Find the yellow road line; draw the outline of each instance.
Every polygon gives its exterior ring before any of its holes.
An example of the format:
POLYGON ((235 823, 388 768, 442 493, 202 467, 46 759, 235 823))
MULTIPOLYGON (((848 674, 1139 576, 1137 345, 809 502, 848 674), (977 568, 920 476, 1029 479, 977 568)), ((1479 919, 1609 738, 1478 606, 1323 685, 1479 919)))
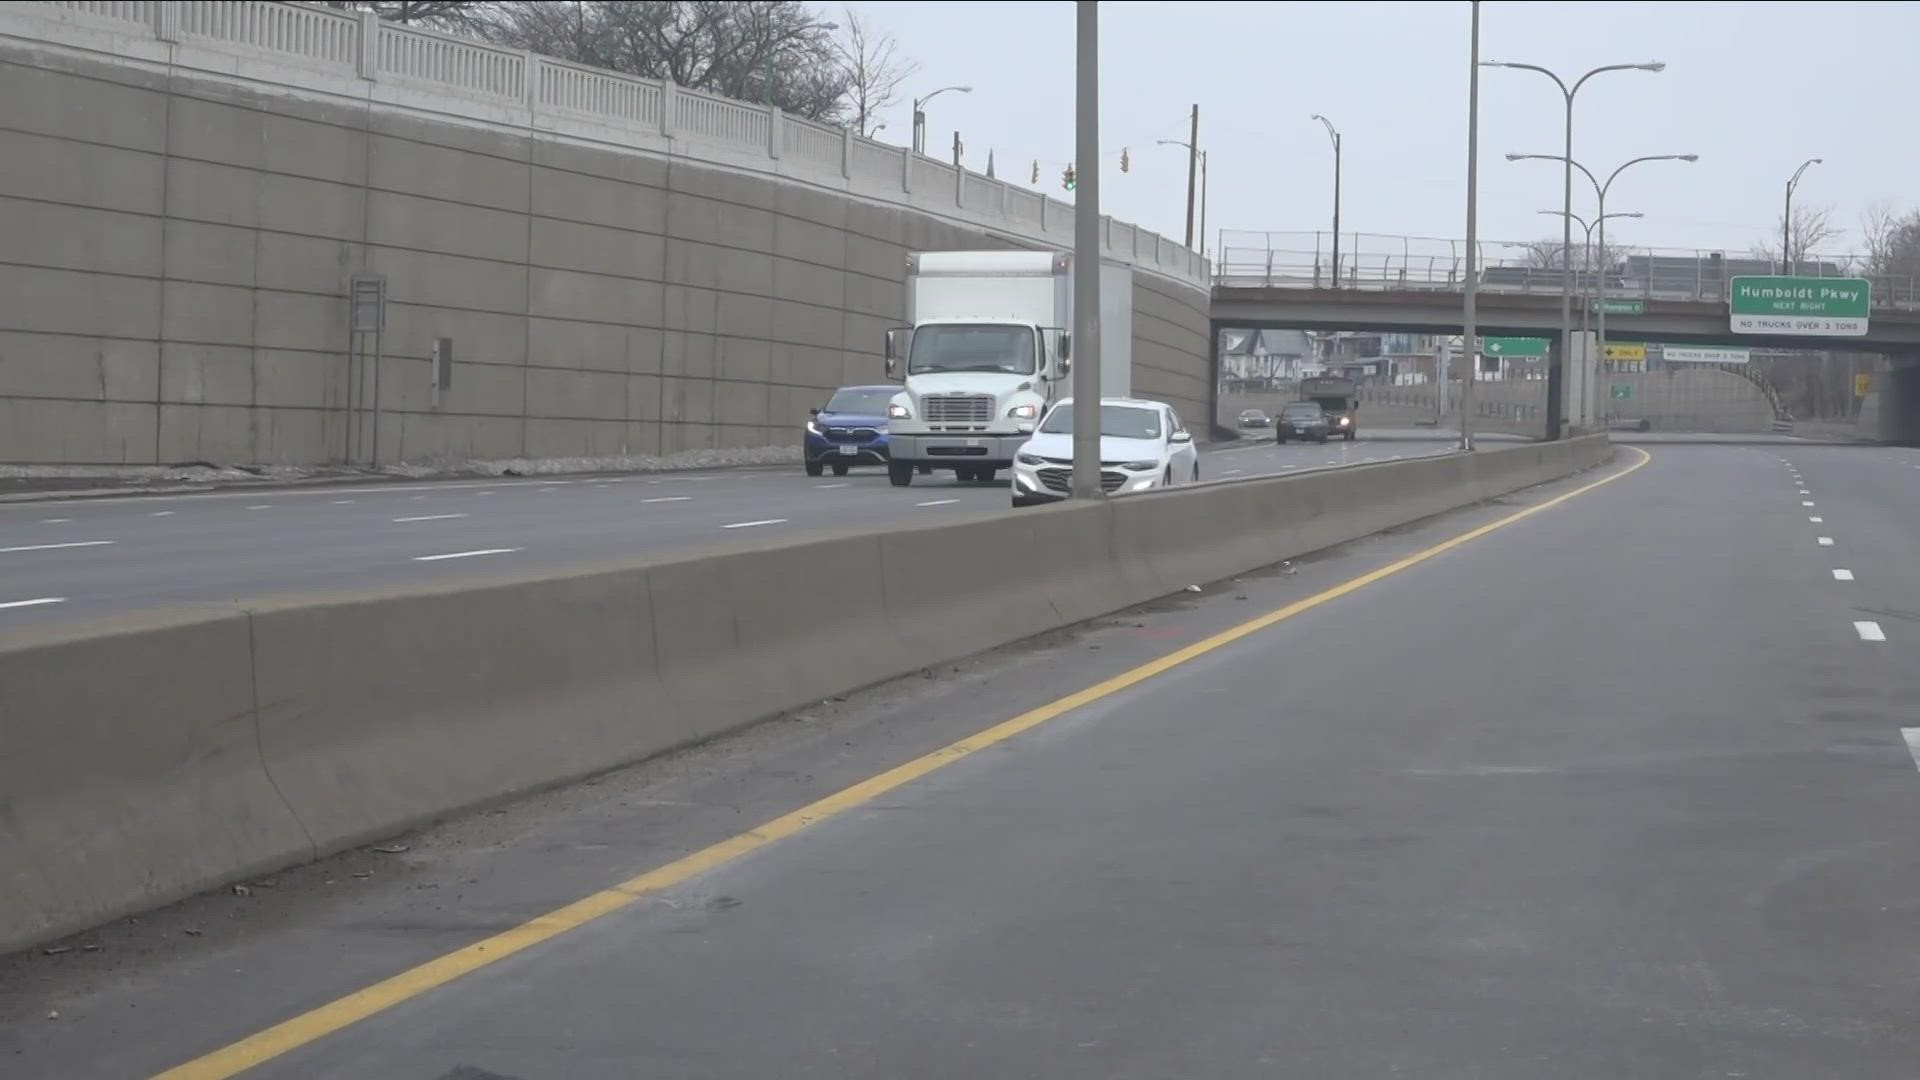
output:
POLYGON ((932 773, 976 751, 993 746, 1083 706, 1091 704, 1288 619, 1377 582, 1632 473, 1652 460, 1646 452, 1632 447, 1641 460, 1603 478, 1471 530, 1392 563, 1218 633, 876 775, 744 832, 507 930, 352 993, 158 1075, 154 1080, 225 1080, 536 945, 625 908, 648 895, 679 884, 932 773))

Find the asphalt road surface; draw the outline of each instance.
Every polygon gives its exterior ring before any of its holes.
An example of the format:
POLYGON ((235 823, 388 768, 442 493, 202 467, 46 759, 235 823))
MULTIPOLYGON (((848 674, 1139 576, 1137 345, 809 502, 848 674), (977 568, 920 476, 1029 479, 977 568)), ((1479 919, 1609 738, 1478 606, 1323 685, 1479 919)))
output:
POLYGON ((1920 727, 1920 454, 1868 448, 1673 446, 1606 484, 1642 453, 1623 449, 1610 469, 1300 560, 1292 573, 1265 573, 814 708, 707 748, 410 836, 406 853, 353 852, 238 895, 208 896, 0 965, 0 1074, 57 1078, 142 1076, 269 1032, 178 1077, 398 1078, 1417 1077, 1427 1080, 1912 1077, 1920 1056, 1920 773, 1902 730, 1920 727), (1157 674, 1139 666, 1185 646, 1192 655, 1157 674), (381 987, 379 981, 439 956, 442 966, 381 987), (1289 604, 1262 628, 1215 636, 1289 604))
MULTIPOLYGON (((948 472, 920 478, 907 490, 892 489, 879 468, 808 479, 797 466, 787 470, 746 469, 664 475, 301 487, 203 494, 0 504, 0 629, 187 603, 229 601, 271 594, 401 584, 450 577, 544 569, 666 551, 697 550, 745 537, 817 531, 1008 508, 1008 484, 960 484, 948 472)), ((1446 452, 1450 443, 1427 433, 1318 444, 1276 446, 1264 439, 1202 456, 1203 481, 1240 479, 1446 452)))

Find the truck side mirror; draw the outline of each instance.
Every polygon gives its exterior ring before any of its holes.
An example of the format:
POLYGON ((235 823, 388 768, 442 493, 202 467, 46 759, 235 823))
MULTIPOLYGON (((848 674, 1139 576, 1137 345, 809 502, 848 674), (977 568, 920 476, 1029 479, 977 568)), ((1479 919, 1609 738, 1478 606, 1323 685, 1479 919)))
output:
POLYGON ((1056 352, 1061 361, 1066 362, 1070 361, 1072 357, 1072 335, 1070 331, 1061 331, 1058 336, 1056 352))
POLYGON ((885 368, 887 375, 891 377, 895 374, 898 361, 906 355, 910 342, 911 328, 891 328, 885 334, 885 368))

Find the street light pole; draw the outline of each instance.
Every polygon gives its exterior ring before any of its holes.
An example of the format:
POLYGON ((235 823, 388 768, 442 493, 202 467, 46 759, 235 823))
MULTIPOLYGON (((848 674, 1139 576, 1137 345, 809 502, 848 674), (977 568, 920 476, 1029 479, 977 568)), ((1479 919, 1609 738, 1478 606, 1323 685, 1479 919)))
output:
MULTIPOLYGON (((1583 228, 1583 259, 1580 265, 1580 286, 1578 291, 1582 306, 1580 331, 1583 337, 1587 332, 1594 304, 1590 298, 1588 290, 1592 280, 1592 256, 1591 249, 1594 226, 1599 223, 1597 218, 1592 223, 1577 215, 1569 215, 1565 211, 1551 210, 1538 210, 1538 214, 1562 217, 1569 217, 1583 228)), ((1607 218, 1642 218, 1645 214, 1637 212, 1617 212, 1606 214, 1607 218)))
POLYGON ((1098 101, 1098 0, 1076 0, 1076 157, 1082 168, 1078 170, 1074 214, 1072 387, 1073 463, 1070 495, 1075 499, 1097 499, 1103 496, 1100 462, 1101 393, 1099 164, 1098 101))
POLYGON ((1823 163, 1821 158, 1808 159, 1800 165, 1786 185, 1785 202, 1782 227, 1783 241, 1781 262, 1783 275, 1792 276, 1791 225, 1791 205, 1794 192, 1805 170, 1812 165, 1823 163))
POLYGON ((1327 118, 1319 114, 1315 114, 1310 118, 1320 121, 1327 130, 1334 153, 1332 273, 1332 284, 1335 289, 1340 288, 1340 267, 1339 258, 1341 183, 1341 135, 1327 118))
MULTIPOLYGON (((1605 183, 1599 181, 1592 171, 1569 156, 1555 155, 1508 153, 1505 158, 1510 161, 1534 160, 1559 161, 1571 169, 1577 169, 1588 178, 1596 193, 1598 208, 1597 220, 1602 263, 1606 263, 1605 222, 1607 215, 1604 208, 1606 194, 1614 180, 1630 166, 1650 161, 1673 161, 1697 162, 1697 154, 1667 155, 1649 155, 1631 159, 1614 170, 1605 183)), ((1599 281, 1593 292, 1593 296, 1604 299, 1607 291, 1606 269, 1604 265, 1599 268, 1599 281)), ((1605 339, 1605 307, 1603 303, 1597 315, 1599 347, 1604 351, 1605 339)), ((1550 368, 1549 409, 1551 414, 1558 397, 1552 385, 1552 375, 1556 368, 1550 368)), ((1566 226, 1569 247, 1572 215, 1569 209, 1566 226)), ((1591 357, 1583 357, 1584 370, 1590 370, 1591 357)))
POLYGON ((950 90, 971 94, 972 86, 948 86, 937 89, 923 97, 914 99, 912 103, 912 124, 911 149, 916 153, 925 153, 925 135, 926 125, 925 106, 939 95, 950 90))
POLYGON ((1190 139, 1185 145, 1189 151, 1189 169, 1187 191, 1185 223, 1185 245, 1189 251, 1193 250, 1196 172, 1198 155, 1198 103, 1192 105, 1190 139))
MULTIPOLYGON (((1586 72, 1570 86, 1550 69, 1538 65, 1509 62, 1488 62, 1486 66, 1538 72, 1552 80, 1561 91, 1565 101, 1564 160, 1570 164, 1563 171, 1563 208, 1570 216, 1572 212, 1571 195, 1572 186, 1573 114, 1576 95, 1585 82, 1602 72, 1635 70, 1654 72, 1664 71, 1665 63, 1656 61, 1643 63, 1605 65, 1586 72)), ((1571 351, 1572 333, 1572 280, 1570 263, 1571 219, 1563 221, 1563 247, 1562 330, 1561 349, 1549 365, 1547 440, 1557 440, 1561 435, 1564 363, 1571 351)))

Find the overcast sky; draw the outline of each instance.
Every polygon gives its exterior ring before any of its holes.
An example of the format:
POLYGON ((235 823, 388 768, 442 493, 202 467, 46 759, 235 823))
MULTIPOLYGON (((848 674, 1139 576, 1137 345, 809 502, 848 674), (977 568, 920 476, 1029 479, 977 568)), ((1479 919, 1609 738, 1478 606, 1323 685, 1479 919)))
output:
MULTIPOLYGON (((1101 3, 1103 210, 1179 240, 1184 213, 1186 153, 1154 140, 1186 137, 1188 107, 1200 105, 1200 143, 1211 156, 1208 228, 1310 230, 1330 227, 1332 148, 1312 113, 1325 113, 1344 134, 1342 231, 1463 237, 1470 7, 1464 0, 1405 3, 1101 3), (1118 171, 1121 147, 1130 150, 1132 172, 1118 171)), ((1640 154, 1698 153, 1701 162, 1640 164, 1612 187, 1608 210, 1642 210, 1645 220, 1608 222, 1610 242, 1743 252, 1777 229, 1785 181, 1804 158, 1823 157, 1803 178, 1795 201, 1831 207, 1847 234, 1829 250, 1857 245, 1859 212, 1877 199, 1920 205, 1920 80, 1920 4, 1532 3, 1482 3, 1482 59, 1540 63, 1570 79, 1597 65, 1662 59, 1665 73, 1608 73, 1590 80, 1577 98, 1573 156, 1599 173, 1640 154)), ((1064 199, 1058 177, 1073 148, 1074 4, 1067 2, 956 3, 867 0, 850 5, 893 34, 922 69, 907 88, 918 95, 948 84, 972 84, 972 94, 946 93, 929 106, 929 152, 945 155, 958 128, 976 170, 993 149, 998 177, 1025 184, 1038 158, 1042 191, 1064 199)), ((1486 239, 1557 237, 1560 225, 1534 211, 1561 205, 1561 174, 1556 163, 1504 161, 1506 152, 1560 153, 1565 105, 1553 83, 1535 72, 1485 69, 1481 80, 1479 233, 1486 239)), ((906 143, 911 113, 905 101, 890 111, 881 139, 906 143)), ((1576 175, 1575 213, 1590 214, 1594 197, 1576 175)))

